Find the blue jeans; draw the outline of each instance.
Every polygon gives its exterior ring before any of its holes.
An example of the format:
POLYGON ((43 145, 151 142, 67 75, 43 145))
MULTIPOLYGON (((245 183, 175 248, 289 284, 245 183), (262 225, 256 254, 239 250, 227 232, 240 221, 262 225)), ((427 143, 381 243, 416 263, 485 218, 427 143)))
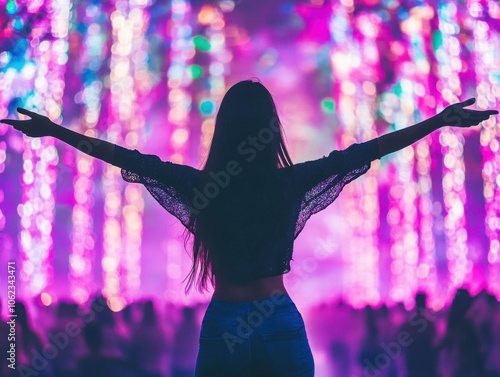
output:
POLYGON ((212 299, 207 309, 202 324, 199 343, 199 351, 196 366, 195 377, 264 377, 269 376, 278 377, 283 376, 310 377, 314 376, 314 361, 307 337, 303 319, 290 297, 286 294, 278 294, 265 299, 248 302, 231 302, 212 299))

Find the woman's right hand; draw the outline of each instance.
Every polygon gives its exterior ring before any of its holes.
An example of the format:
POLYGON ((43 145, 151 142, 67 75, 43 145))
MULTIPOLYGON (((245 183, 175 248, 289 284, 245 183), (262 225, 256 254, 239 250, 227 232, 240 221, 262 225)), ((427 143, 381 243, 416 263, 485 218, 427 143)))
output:
POLYGON ((32 119, 22 120, 4 119, 0 120, 1 123, 9 124, 27 136, 34 137, 53 136, 56 129, 59 126, 53 122, 47 117, 20 107, 16 108, 19 113, 29 116, 32 119))
POLYGON ((475 98, 470 98, 468 100, 448 106, 440 113, 437 116, 442 126, 448 126, 461 127, 465 128, 477 125, 481 122, 488 119, 491 115, 495 115, 499 113, 497 110, 475 110, 465 109, 466 106, 469 106, 475 103, 475 98))

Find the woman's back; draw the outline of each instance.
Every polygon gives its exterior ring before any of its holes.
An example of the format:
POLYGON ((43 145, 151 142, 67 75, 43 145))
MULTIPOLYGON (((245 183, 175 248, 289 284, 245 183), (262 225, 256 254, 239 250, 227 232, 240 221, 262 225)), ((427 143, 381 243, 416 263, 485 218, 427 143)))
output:
POLYGON ((195 235, 193 250, 195 260, 190 276, 192 283, 197 272, 209 280, 211 272, 216 277, 242 285, 258 280, 288 273, 293 254, 293 243, 311 216, 327 207, 338 197, 344 186, 367 171, 372 161, 378 158, 378 146, 376 140, 360 144, 355 144, 343 151, 336 150, 319 159, 275 169, 275 174, 253 174, 254 180, 232 178, 228 185, 214 190, 214 175, 187 166, 161 161, 157 156, 148 155, 116 146, 113 164, 122 167, 122 176, 126 181, 143 184, 160 204, 183 223, 188 231, 195 235))

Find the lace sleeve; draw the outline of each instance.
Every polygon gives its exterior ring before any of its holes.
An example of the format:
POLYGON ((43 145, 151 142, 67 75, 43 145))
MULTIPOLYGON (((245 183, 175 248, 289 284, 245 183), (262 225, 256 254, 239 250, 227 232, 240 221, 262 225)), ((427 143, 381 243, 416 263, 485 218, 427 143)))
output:
POLYGON ((123 179, 128 182, 143 184, 154 198, 170 213, 180 220, 183 225, 189 229, 189 225, 190 216, 192 211, 191 202, 193 195, 193 190, 199 176, 199 170, 191 167, 170 162, 161 161, 159 157, 155 155, 145 155, 136 150, 130 150, 119 146, 115 146, 113 165, 121 168, 121 174, 123 179))
POLYGON ((371 165, 371 161, 379 158, 378 141, 374 139, 367 142, 359 144, 354 144, 342 151, 334 150, 326 157, 293 165, 293 173, 296 194, 299 201, 299 212, 294 235, 295 239, 303 228, 308 219, 314 214, 324 209, 336 200, 345 185, 367 172, 371 165))

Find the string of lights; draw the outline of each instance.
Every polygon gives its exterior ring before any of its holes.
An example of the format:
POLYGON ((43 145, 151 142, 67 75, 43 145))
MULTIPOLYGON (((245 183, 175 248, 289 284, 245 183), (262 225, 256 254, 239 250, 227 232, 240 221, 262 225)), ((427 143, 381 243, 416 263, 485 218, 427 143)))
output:
MULTIPOLYGON (((11 66, 12 54, 9 50, 0 51, 0 67, 4 68, 0 74, 0 117, 5 118, 9 115, 8 104, 14 95, 15 82, 17 77, 14 70, 11 66)), ((0 247, 2 247, 6 255, 10 255, 13 247, 13 238, 4 232, 7 220, 6 211, 1 209, 4 208, 5 190, 0 187, 0 247)), ((4 140, 9 129, 8 125, 0 123, 0 174, 4 174, 6 169, 6 161, 9 144, 4 140)), ((12 21, 0 30, 0 41, 12 38, 14 31, 14 26, 12 21)), ((13 9, 6 9, 9 15, 15 13, 15 8, 13 9)), ((14 152, 13 147, 11 152, 14 152)))
MULTIPOLYGON (((414 167, 414 146, 409 146, 392 157, 393 163, 391 170, 391 186, 389 192, 389 210, 387 216, 388 223, 391 227, 391 247, 390 251, 392 259, 391 266, 391 273, 392 281, 390 293, 390 297, 393 302, 403 302, 408 305, 412 298, 416 283, 415 270, 418 258, 418 237, 416 232, 417 212, 415 205, 418 197, 417 186, 413 175, 414 167)), ((410 80, 403 77, 397 86, 399 93, 391 96, 394 105, 393 112, 393 123, 396 129, 406 128, 413 123, 413 88, 410 80)))
MULTIPOLYGON (((498 135, 500 135, 500 123, 493 117, 483 123, 480 136, 481 150, 483 162, 482 173, 484 184, 483 193, 485 200, 486 217, 485 222, 485 231, 488 238, 489 247, 487 252, 488 268, 487 282, 491 292, 500 298, 500 239, 499 235, 500 225, 500 186, 498 178, 500 174, 500 160, 498 135)), ((477 107, 482 109, 495 108, 499 105, 497 100, 500 96, 500 80, 491 73, 500 72, 500 63, 496 52, 500 46, 500 33, 491 27, 481 19, 486 11, 480 1, 468 1, 468 5, 473 24, 475 60, 474 64, 477 81, 477 107)), ((490 2, 488 11, 491 17, 500 19, 500 6, 490 2)))
MULTIPOLYGON (((190 2, 185 0, 172 0, 169 32, 171 40, 171 48, 169 52, 170 64, 167 74, 168 97, 169 109, 167 118, 171 128, 170 147, 171 152, 169 160, 175 163, 185 163, 184 156, 186 152, 188 139, 190 134, 189 127, 189 113, 192 107, 193 100, 189 91, 193 78, 188 69, 195 54, 192 28, 190 22, 192 11, 190 2)), ((167 260, 166 270, 167 276, 167 288, 164 294, 175 301, 180 302, 184 301, 184 296, 177 288, 178 284, 182 279, 185 263, 182 242, 178 239, 172 239, 166 242, 167 260)))
MULTIPOLYGON (((368 20, 362 20, 371 24, 366 31, 366 38, 364 46, 360 46, 352 37, 351 22, 349 14, 349 6, 340 4, 334 4, 330 24, 330 31, 333 44, 331 58, 332 70, 335 78, 334 85, 334 99, 338 106, 339 119, 342 126, 342 134, 340 140, 340 148, 346 148, 355 142, 364 141, 374 136, 374 124, 371 111, 374 100, 374 89, 368 78, 363 84, 356 81, 357 76, 366 77, 362 69, 371 67, 362 67, 362 60, 368 56, 361 49, 366 46, 373 54, 373 36, 370 31, 377 27, 368 20)), ((367 175, 366 180, 352 183, 344 189, 350 194, 341 203, 349 215, 347 219, 353 234, 343 256, 347 264, 344 275, 345 297, 353 306, 360 307, 367 304, 374 304, 379 301, 378 280, 378 269, 377 265, 378 255, 376 231, 378 227, 378 214, 377 185, 373 177, 374 171, 367 175)))
POLYGON ((204 98, 200 101, 199 109, 203 118, 201 127, 200 154, 205 153, 209 146, 212 137, 215 124, 215 111, 216 105, 221 101, 226 89, 225 80, 225 76, 228 70, 227 66, 231 58, 231 55, 225 45, 225 24, 222 11, 217 7, 209 5, 203 6, 198 15, 198 22, 202 25, 207 25, 206 37, 198 40, 198 47, 203 48, 202 41, 206 41, 210 58, 208 73, 208 92, 204 98))
MULTIPOLYGON (((413 296, 419 288, 434 292, 436 275, 435 268, 431 189, 433 184, 430 175, 430 155, 429 144, 430 136, 409 147, 394 156, 396 169, 392 170, 391 182, 398 182, 390 186, 390 206, 387 218, 390 225, 392 242, 391 255, 393 259, 391 267, 392 279, 391 300, 404 302, 408 306, 413 306, 413 296)), ((429 29, 423 25, 433 16, 432 8, 425 6, 413 7, 407 18, 402 21, 401 28, 408 38, 410 61, 405 62, 401 80, 396 87, 396 93, 392 96, 395 107, 391 110, 393 121, 402 129, 418 122, 419 107, 427 100, 428 86, 427 80, 430 64, 426 56, 423 33, 427 34, 429 29)))
MULTIPOLYGON (((21 230, 19 236, 22 265, 21 270, 21 279, 25 282, 24 289, 26 294, 30 296, 42 293, 50 284, 53 276, 52 259, 53 240, 52 236, 55 203, 54 192, 57 175, 58 154, 52 138, 41 139, 37 138, 24 138, 23 149, 22 201, 18 208, 21 230)), ((36 68, 34 76, 34 93, 26 99, 26 107, 34 107, 45 112, 52 119, 61 119, 61 105, 64 88, 64 83, 63 79, 67 60, 67 43, 70 8, 70 1, 59 1, 47 5, 45 9, 50 20, 48 24, 52 38, 48 39, 40 38, 43 31, 39 29, 40 34, 32 33, 29 37, 31 58, 36 68)), ((35 13, 41 11, 42 4, 29 4, 28 12, 35 13)))
MULTIPOLYGON (((361 277, 364 283, 364 292, 363 303, 374 305, 379 303, 380 299, 379 285, 380 281, 378 264, 379 258, 379 249, 377 232, 379 227, 379 208, 377 175, 379 174, 379 164, 375 160, 363 180, 359 180, 360 192, 360 198, 357 204, 362 215, 362 224, 356 230, 363 242, 362 248, 364 255, 361 261, 361 277)), ((352 77, 359 77, 359 81, 356 86, 357 107, 356 114, 356 126, 359 137, 358 141, 370 140, 376 137, 374 110, 377 105, 376 88, 373 82, 376 78, 379 59, 376 39, 380 31, 381 19, 377 14, 358 16, 358 26, 363 36, 358 47, 361 60, 364 63, 352 77)))
MULTIPOLYGON (((445 297, 450 297, 456 289, 466 282, 470 275, 472 266, 467 256, 468 252, 466 223, 464 206, 466 202, 466 193, 464 184, 465 178, 465 165, 463 159, 463 149, 464 139, 462 133, 450 127, 446 127, 440 130, 439 140, 443 156, 443 175, 442 184, 444 208, 446 212, 445 218, 446 256, 448 260, 449 282, 447 286, 448 291, 445 297)), ((460 58, 461 46, 458 38, 457 17, 457 4, 440 1, 438 7, 439 28, 442 38, 442 44, 436 50, 436 56, 440 73, 437 90, 443 95, 439 100, 447 104, 458 102, 462 92, 460 81, 458 75, 463 63, 460 58)))
MULTIPOLYGON (((436 311, 439 298, 436 294, 437 284, 436 256, 435 249, 436 245, 434 233, 433 203, 431 169, 432 161, 430 148, 432 144, 433 134, 417 142, 414 149, 417 179, 418 209, 419 251, 418 262, 416 266, 416 289, 425 291, 429 296, 429 303, 436 311)), ((408 19, 401 27, 408 36, 411 48, 410 53, 414 66, 408 76, 413 83, 413 101, 415 105, 413 121, 418 122, 435 114, 429 110, 429 104, 434 104, 435 100, 430 90, 429 75, 431 63, 428 58, 432 52, 430 20, 435 16, 433 8, 427 5, 414 7, 408 19)))
MULTIPOLYGON (((126 23, 131 32, 130 41, 129 73, 127 79, 133 82, 131 92, 132 96, 127 99, 127 106, 131 107, 123 126, 125 148, 136 149, 140 146, 140 136, 144 134, 146 115, 149 108, 149 95, 152 85, 152 77, 148 70, 147 61, 148 42, 145 36, 149 23, 148 8, 148 1, 139 2, 133 0, 129 2, 129 11, 126 23)), ((125 241, 122 279, 127 300, 136 299, 140 293, 141 277, 141 270, 140 266, 144 207, 143 189, 138 185, 126 185, 124 196, 123 218, 125 241)))
MULTIPOLYGON (((69 256, 69 277, 72 298, 79 303, 86 302, 91 294, 96 288, 94 278, 96 237, 93 211, 95 202, 93 195, 96 189, 94 182, 96 175, 96 166, 95 159, 86 154, 74 151, 76 164, 73 182, 74 194, 74 204, 72 212, 72 229, 71 236, 72 244, 69 256)), ((82 79, 82 89, 75 98, 75 102, 83 105, 82 117, 75 122, 79 132, 92 137, 98 137, 97 125, 101 110, 104 88, 98 73, 102 68, 106 55, 106 40, 107 36, 100 23, 102 19, 102 8, 97 4, 91 4, 80 8, 78 12, 84 12, 88 18, 88 27, 83 39, 81 55, 81 71, 85 73, 82 79)))
MULTIPOLYGON (((142 229, 142 211, 143 207, 142 198, 138 188, 127 188, 122 196, 123 185, 120 170, 107 164, 104 169, 103 179, 104 205, 104 239, 102 264, 104 285, 103 293, 106 298, 111 309, 117 311, 124 307, 127 299, 130 294, 129 287, 133 290, 137 289, 137 274, 141 273, 138 265, 137 250, 140 245, 140 233, 142 229), (137 271, 130 276, 130 266, 133 262, 137 271)), ((125 132, 136 126, 140 129, 143 123, 140 115, 135 118, 135 107, 137 96, 134 85, 133 68, 134 70, 133 49, 141 46, 134 44, 134 32, 140 37, 144 29, 141 7, 137 8, 133 5, 134 1, 118 0, 114 3, 115 9, 111 15, 111 19, 113 43, 111 51, 109 82, 110 88, 110 102, 109 119, 106 139, 111 142, 120 145, 134 146, 138 144, 139 133, 131 132, 125 132), (140 121, 134 124, 134 119, 140 121)))

